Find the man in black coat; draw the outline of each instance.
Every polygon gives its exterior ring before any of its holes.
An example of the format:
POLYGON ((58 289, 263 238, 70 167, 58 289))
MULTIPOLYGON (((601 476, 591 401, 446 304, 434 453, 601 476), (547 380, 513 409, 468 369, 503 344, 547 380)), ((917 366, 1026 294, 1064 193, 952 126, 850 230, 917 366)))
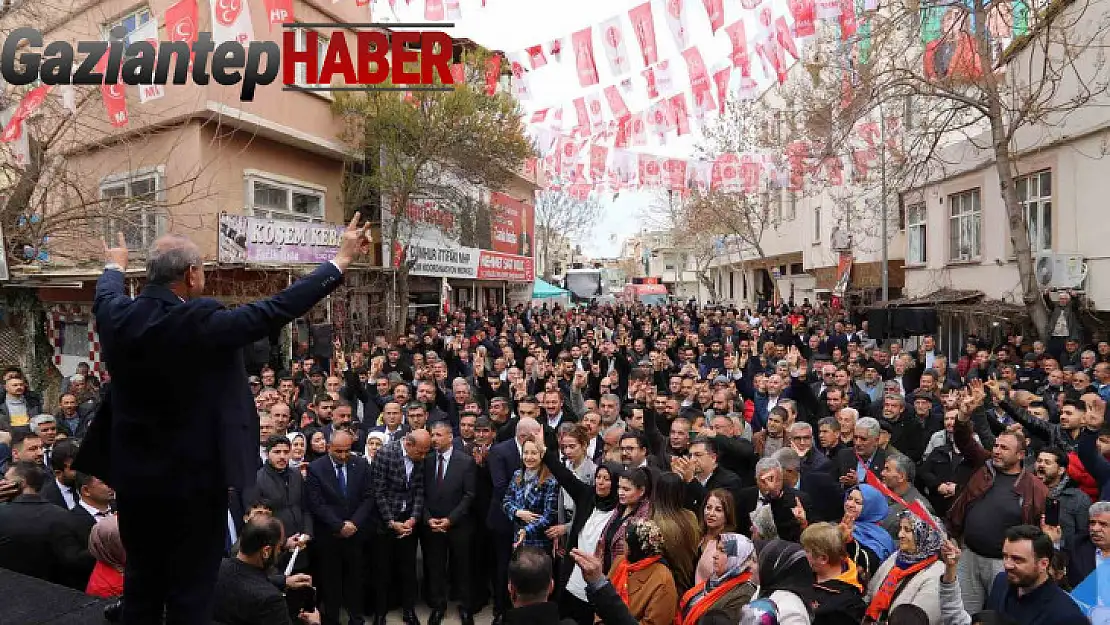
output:
POLYGON ((539 548, 526 547, 518 550, 513 556, 508 568, 508 591, 513 606, 506 614, 503 621, 508 625, 573 625, 574 621, 570 619, 560 620, 559 604, 547 600, 554 589, 551 558, 539 548))
MULTIPOLYGON (((739 501, 744 487, 739 477, 733 472, 718 465, 719 453, 715 438, 697 438, 690 446, 690 459, 672 459, 674 467, 692 470, 692 475, 688 482, 697 492, 695 507, 700 517, 708 493, 715 489, 722 489, 732 494, 734 507, 739 501)), ((679 473, 685 478, 685 474, 679 473)))
POLYGON ((267 461, 257 472, 254 484, 248 487, 243 500, 248 507, 263 500, 270 507, 274 516, 282 521, 286 537, 286 550, 292 549, 298 535, 305 535, 310 538, 313 534, 313 523, 312 516, 308 511, 308 501, 305 482, 299 470, 289 469, 289 461, 291 453, 291 444, 287 436, 273 435, 266 441, 267 461))
MULTIPOLYGON (((286 601, 281 592, 268 580, 267 573, 279 556, 285 536, 280 521, 274 517, 257 517, 246 523, 241 534, 238 554, 233 558, 223 560, 219 569, 214 614, 216 620, 223 623, 256 624, 261 625, 292 625, 286 601)), ((322 622, 316 610, 310 613, 301 612, 299 621, 310 625, 318 625, 322 622)))
POLYGON ((242 349, 302 315, 340 285, 347 266, 369 246, 368 226, 358 226, 358 213, 340 238, 337 256, 271 299, 227 310, 216 300, 202 297, 205 284, 203 257, 198 247, 182 234, 160 237, 147 254, 147 284, 137 298, 128 297, 125 275, 128 259, 127 244, 121 232, 118 247, 106 249, 107 265, 97 285, 94 309, 104 361, 112 378, 112 388, 83 443, 77 466, 101 478, 116 490, 122 541, 128 553, 122 622, 126 625, 145 625, 156 622, 203 622, 211 618, 214 588, 225 542, 229 488, 242 492, 258 469, 258 416, 247 380, 242 349))
POLYGON ((341 607, 347 611, 352 623, 360 623, 364 613, 362 580, 363 560, 363 542, 370 533, 375 502, 373 494, 370 468, 364 459, 350 452, 355 436, 347 430, 337 430, 328 445, 328 454, 310 463, 306 488, 310 512, 318 532, 315 542, 319 554, 320 576, 316 587, 320 589, 325 623, 338 625, 341 607))
POLYGON ((429 619, 429 625, 441 625, 446 610, 448 595, 448 578, 458 594, 460 619, 463 625, 473 625, 472 606, 468 575, 471 565, 473 526, 471 508, 475 494, 475 464, 473 459, 453 445, 453 430, 450 422, 440 420, 431 425, 432 452, 424 459, 425 505, 420 530, 420 540, 427 572, 427 602, 433 611, 429 619))
POLYGON ((790 448, 784 448, 775 453, 773 457, 782 465, 784 484, 795 488, 806 495, 812 503, 814 516, 806 519, 810 524, 823 521, 838 522, 843 515, 843 493, 836 481, 827 473, 823 471, 802 472, 801 467, 801 460, 796 451, 790 448))
POLYGON ((15 486, 19 494, 8 504, 0 505, 0 567, 60 585, 71 585, 74 578, 84 571, 91 571, 94 562, 80 543, 69 512, 42 499, 39 494, 47 477, 41 466, 31 462, 21 461, 11 464, 5 475, 5 483, 15 486))

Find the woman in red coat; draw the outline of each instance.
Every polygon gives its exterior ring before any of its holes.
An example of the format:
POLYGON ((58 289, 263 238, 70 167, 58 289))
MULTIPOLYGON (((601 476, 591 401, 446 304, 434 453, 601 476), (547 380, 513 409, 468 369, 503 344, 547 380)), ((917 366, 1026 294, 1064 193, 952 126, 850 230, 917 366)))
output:
POLYGON ((97 562, 90 578, 86 591, 87 595, 108 599, 122 596, 124 580, 123 575, 126 557, 120 536, 117 518, 113 515, 102 520, 93 527, 89 540, 89 552, 96 558, 97 562))

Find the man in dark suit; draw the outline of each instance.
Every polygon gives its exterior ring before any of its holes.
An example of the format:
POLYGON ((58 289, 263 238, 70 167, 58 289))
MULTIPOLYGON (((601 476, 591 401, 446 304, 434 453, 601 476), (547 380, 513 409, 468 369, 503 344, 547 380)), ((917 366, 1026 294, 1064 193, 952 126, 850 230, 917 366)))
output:
POLYGON ((182 234, 160 237, 147 254, 147 284, 137 298, 128 297, 125 276, 129 250, 121 232, 118 247, 106 249, 107 265, 97 285, 94 309, 104 361, 112 376, 112 386, 83 444, 76 466, 102 478, 116 490, 122 541, 128 553, 122 622, 126 625, 146 625, 166 619, 167 624, 203 622, 211 618, 213 591, 224 545, 229 488, 241 492, 258 470, 258 415, 247 381, 242 349, 302 315, 340 285, 347 266, 369 246, 367 226, 359 227, 357 214, 341 237, 337 256, 271 299, 227 310, 216 300, 202 297, 205 284, 203 258, 198 247, 182 234))
POLYGON ((425 504, 420 533, 420 540, 427 572, 428 605, 433 609, 428 625, 441 625, 446 610, 448 595, 448 570, 451 570, 451 584, 458 594, 460 619, 464 625, 474 625, 468 575, 470 570, 473 519, 471 509, 475 493, 475 465, 473 459, 454 445, 451 422, 439 421, 431 425, 432 454, 425 459, 425 504))
POLYGON ((859 473, 859 466, 861 462, 867 470, 880 476, 885 464, 887 453, 879 447, 879 438, 881 427, 876 419, 869 417, 864 417, 855 422, 854 447, 841 449, 838 453, 835 460, 836 468, 836 475, 842 488, 847 488, 858 483, 866 482, 865 477, 859 473))
POLYGON ((471 507, 472 515, 475 520, 473 527, 472 556, 471 608, 472 614, 479 611, 490 601, 493 577, 496 570, 491 529, 487 526, 485 517, 490 507, 492 498, 492 480, 489 468, 488 457, 496 436, 495 427, 489 416, 480 416, 475 423, 475 442, 466 452, 473 458, 476 467, 475 472, 475 494, 471 507))
POLYGON ((761 503, 771 504, 778 532, 778 537, 790 541, 797 542, 801 529, 797 520, 792 518, 790 511, 800 499, 807 518, 817 518, 809 496, 795 488, 792 484, 786 484, 782 465, 775 458, 763 458, 756 465, 755 474, 756 486, 744 488, 740 493, 736 508, 739 531, 747 536, 752 537, 752 514, 761 503), (784 518, 780 515, 785 512, 791 527, 779 526, 784 518))
POLYGON ((544 428, 533 418, 522 418, 516 423, 515 437, 492 446, 486 461, 489 467, 492 484, 492 490, 486 522, 494 538, 496 572, 494 582, 494 613, 493 625, 501 625, 505 612, 510 606, 507 588, 508 578, 508 569, 514 537, 514 523, 503 511, 502 504, 509 482, 514 472, 521 467, 521 442, 532 436, 542 435, 544 428))
POLYGON ((803 472, 801 458, 793 448, 782 448, 772 456, 782 465, 784 484, 795 488, 806 495, 812 503, 814 518, 807 517, 808 523, 825 522, 838 522, 844 513, 843 504, 843 492, 835 480, 827 472, 821 471, 803 472))
POLYGON ((90 571, 95 563, 80 543, 69 512, 42 499, 39 495, 47 477, 41 466, 30 462, 20 461, 12 464, 5 474, 5 482, 15 487, 19 493, 10 503, 0 506, 0 567, 60 585, 73 585, 73 581, 83 571, 90 571))
POLYGON ((418 429, 406 434, 400 441, 389 444, 377 452, 372 467, 372 489, 375 500, 377 521, 372 540, 377 571, 375 608, 376 612, 375 625, 385 625, 391 588, 397 590, 401 596, 403 619, 407 625, 420 625, 415 610, 417 579, 416 575, 417 523, 423 517, 425 502, 423 461, 431 446, 431 438, 426 430, 418 429))
POLYGON ((672 459, 673 466, 687 471, 682 476, 686 479, 692 490, 696 493, 694 506, 700 510, 704 505, 706 494, 715 489, 724 489, 732 495, 734 505, 739 502, 740 494, 744 487, 740 478, 733 472, 718 465, 718 448, 714 438, 698 438, 690 446, 690 455, 689 459, 677 458, 672 459))
POLYGON ((350 452, 355 438, 348 430, 338 430, 333 435, 328 447, 328 454, 310 463, 306 488, 310 512, 318 532, 315 542, 319 551, 320 579, 317 587, 321 590, 325 624, 338 625, 341 608, 346 609, 352 624, 360 624, 364 613, 362 580, 363 560, 363 542, 370 531, 374 505, 370 468, 364 459, 350 452))
MULTIPOLYGON (((214 614, 216 620, 223 623, 232 623, 266 625, 292 625, 286 601, 281 592, 268 580, 267 573, 276 561, 281 551, 285 536, 281 523, 276 517, 256 517, 246 523, 240 538, 238 554, 233 558, 223 560, 219 569, 214 614)), ((321 621, 317 610, 310 613, 301 612, 299 621, 309 625, 319 625, 321 621)))
MULTIPOLYGON (((77 504, 69 511, 72 527, 83 550, 87 550, 90 535, 93 528, 99 521, 111 515, 111 502, 114 495, 110 487, 98 478, 82 473, 77 473, 75 481, 78 498, 77 504)), ((90 555, 86 560, 86 567, 74 573, 72 580, 67 585, 83 592, 86 588, 96 562, 90 555)))
POLYGON ((40 495, 49 502, 66 509, 73 509, 77 504, 79 497, 76 481, 76 471, 71 467, 77 455, 78 447, 73 441, 63 440, 56 444, 50 461, 47 465, 48 477, 40 495))
POLYGON ((289 467, 291 444, 286 436, 272 434, 266 442, 267 462, 256 474, 255 483, 247 488, 244 499, 249 506, 263 500, 271 506, 273 515, 282 521, 287 541, 287 548, 293 548, 293 538, 301 534, 314 535, 312 516, 308 511, 307 490, 300 471, 289 467))

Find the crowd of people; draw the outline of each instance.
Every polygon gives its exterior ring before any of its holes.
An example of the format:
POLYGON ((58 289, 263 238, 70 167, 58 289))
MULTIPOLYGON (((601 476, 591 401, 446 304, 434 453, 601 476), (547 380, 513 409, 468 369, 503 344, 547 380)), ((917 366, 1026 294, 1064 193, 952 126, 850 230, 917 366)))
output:
MULTIPOLYGON (((494 625, 563 623, 624 625, 851 624, 1086 623, 1091 608, 1068 593, 1086 581, 1110 551, 1110 427, 1104 420, 1110 393, 1110 343, 1084 344, 1067 332, 1044 343, 1012 334, 996 345, 972 335, 952 362, 929 336, 915 337, 912 347, 871 337, 845 313, 804 303, 754 311, 721 306, 513 308, 416 318, 407 334, 392 342, 382 335, 352 346, 336 342, 330 359, 303 357, 259 369, 249 380, 259 418, 257 476, 245 490, 229 492, 226 551, 217 586, 215 620, 227 624, 385 622, 398 608, 405 625, 419 625, 418 601, 430 608, 429 625, 442 625, 452 604, 462 625, 487 609, 494 625)), ((0 566, 110 599, 122 594, 124 560, 110 487, 70 466, 110 378, 84 368, 68 380, 52 414, 16 368, 5 372, 0 432, 0 566)))

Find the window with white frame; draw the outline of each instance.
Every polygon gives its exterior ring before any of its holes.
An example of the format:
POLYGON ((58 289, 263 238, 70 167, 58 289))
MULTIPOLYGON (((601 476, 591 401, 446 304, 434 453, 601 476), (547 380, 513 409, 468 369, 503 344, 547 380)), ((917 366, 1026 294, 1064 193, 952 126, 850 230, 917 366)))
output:
POLYGON ((1052 199, 1051 170, 1046 170, 1016 179, 1016 187, 1018 198, 1023 207, 1032 254, 1034 255, 1052 250, 1052 199))
POLYGON ((815 245, 820 243, 821 239, 821 208, 817 206, 814 210, 813 221, 813 244, 815 245))
POLYGON ((948 196, 949 213, 950 261, 965 261, 978 259, 981 255, 981 237, 982 219, 980 190, 977 188, 948 196))
POLYGON ((927 236, 926 213, 926 204, 922 202, 905 206, 907 238, 907 252, 906 263, 911 264, 925 264, 927 260, 927 236))
POLYGON ((164 230, 162 210, 160 206, 161 177, 159 171, 110 177, 101 182, 100 189, 104 219, 104 240, 115 241, 117 232, 123 233, 129 250, 146 251, 164 230))
POLYGON ((248 204, 254 216, 275 219, 288 219, 297 221, 316 222, 323 221, 325 213, 325 191, 289 182, 251 175, 247 179, 248 204))
POLYGON ((153 19, 153 14, 149 6, 143 6, 129 13, 110 23, 105 24, 103 34, 105 39, 109 39, 111 31, 115 28, 122 26, 126 34, 123 40, 126 43, 130 43, 130 38, 133 32, 140 27, 149 22, 153 19))
POLYGON ((788 201, 785 208, 784 218, 787 220, 794 220, 796 216, 798 197, 798 193, 792 190, 787 192, 789 193, 788 201))
MULTIPOLYGON (((295 67, 295 84, 302 87, 314 88, 319 87, 330 87, 330 84, 312 83, 307 83, 307 65, 299 62, 295 67)), ((326 59, 329 39, 316 32, 317 70, 317 79, 326 59)), ((309 29, 298 27, 295 31, 295 50, 304 51, 308 50, 309 29)), ((317 93, 323 96, 331 97, 331 92, 323 91, 317 93)))

